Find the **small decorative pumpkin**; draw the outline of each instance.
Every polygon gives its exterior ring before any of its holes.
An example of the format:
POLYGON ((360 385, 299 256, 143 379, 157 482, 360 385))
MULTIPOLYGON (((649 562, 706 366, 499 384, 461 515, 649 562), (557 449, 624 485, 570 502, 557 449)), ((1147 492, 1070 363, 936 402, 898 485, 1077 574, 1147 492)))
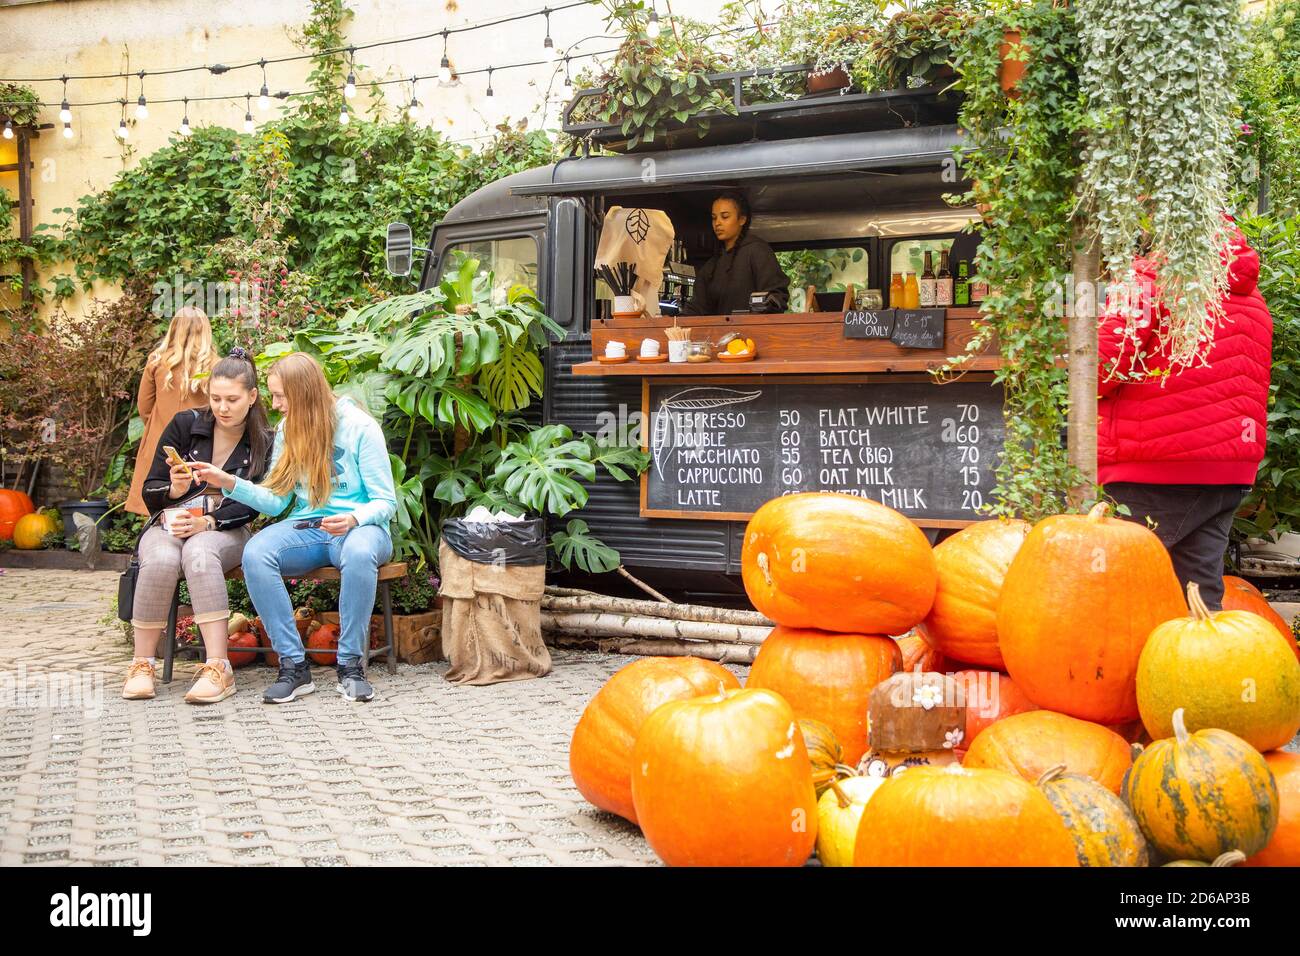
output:
POLYGON ((919 753, 869 750, 861 757, 856 769, 857 774, 864 777, 881 778, 898 775, 906 771, 921 767, 943 767, 959 763, 958 755, 951 749, 941 749, 919 753))
POLYGON ((963 688, 952 677, 936 673, 900 672, 883 681, 871 692, 868 708, 869 721, 868 738, 870 749, 878 751, 917 753, 938 750, 953 750, 963 744, 966 713, 963 688))
POLYGON ((866 804, 858 828, 854 860, 856 866, 948 866, 959 867, 1050 866, 1074 867, 1079 865, 1072 837, 1045 794, 1026 781, 1002 770, 968 769, 954 765, 944 768, 920 767, 887 779, 866 804))
POLYGON ((26 493, 10 489, 0 489, 0 540, 7 540, 14 537, 15 528, 22 517, 35 512, 34 506, 30 498, 26 493))
POLYGON ((1276 783, 1265 759, 1243 739, 1219 728, 1188 733, 1181 708, 1173 714, 1174 738, 1155 741, 1138 756, 1124 779, 1122 794, 1150 843, 1167 858, 1212 861, 1230 850, 1240 850, 1249 856, 1265 848, 1279 820, 1279 797, 1276 783))
POLYGON ((853 865, 857 831, 863 810, 871 797, 885 781, 885 777, 871 777, 852 775, 832 782, 818 800, 818 825, 816 845, 817 856, 825 867, 847 867, 853 865))
POLYGON ((1277 826, 1266 846, 1247 860, 1245 866, 1279 866, 1300 867, 1300 754, 1278 750, 1262 755, 1274 777, 1279 795, 1279 816, 1277 826))
POLYGON ((997 637, 997 602, 1007 570, 1032 527, 1028 522, 1017 519, 997 519, 972 523, 934 547, 938 583, 933 608, 919 627, 929 644, 947 658, 1000 670, 1005 668, 997 637))
POLYGON ((1223 579, 1224 591, 1222 603, 1222 610, 1241 610, 1257 614, 1270 622, 1284 638, 1295 655, 1300 659, 1300 647, 1292 630, 1284 619, 1271 605, 1261 592, 1249 582, 1239 577, 1225 575, 1223 579))
POLYGON ((309 649, 308 656, 313 662, 325 666, 336 664, 339 630, 339 626, 335 624, 321 624, 310 631, 306 645, 309 649))
POLYGON ((854 634, 901 634, 917 624, 929 611, 934 598, 936 575, 933 553, 925 534, 905 516, 871 499, 833 493, 803 493, 774 498, 758 508, 746 527, 741 560, 743 584, 755 608, 777 623, 796 628, 812 628, 854 634))
POLYGON ((671 866, 802 866, 816 846, 817 806, 807 751, 790 705, 772 691, 743 689, 664 703, 649 716, 638 733, 632 759, 632 793, 637 819, 652 850, 671 866))
POLYGON ((959 754, 964 754, 973 740, 988 726, 1006 717, 1039 709, 1036 704, 1029 700, 1008 675, 994 671, 982 670, 965 670, 951 675, 965 688, 966 718, 964 741, 956 749, 959 754))
POLYGON ((819 798, 837 777, 844 765, 842 748, 831 728, 821 721, 809 718, 798 718, 797 722, 802 733, 812 769, 815 792, 819 798))
POLYGON ((789 628, 778 624, 766 637, 751 667, 746 687, 771 689, 789 701, 798 717, 809 717, 827 724, 843 748, 843 762, 855 763, 867 747, 867 711, 870 694, 877 685, 900 669, 902 656, 895 641, 883 636, 840 634, 816 630, 789 628))
POLYGON ((1154 739, 1172 736, 1172 712, 1181 705, 1186 726, 1193 731, 1211 727, 1233 733, 1261 752, 1284 746, 1300 731, 1300 663, 1272 625, 1257 614, 1241 610, 1209 612, 1194 581, 1187 586, 1191 615, 1166 622, 1153 630, 1142 652, 1137 673, 1138 700, 1144 725, 1154 739))
POLYGON ((258 655, 252 652, 240 652, 233 650, 240 647, 249 648, 255 648, 259 646, 258 637, 249 630, 243 630, 230 633, 227 639, 228 653, 228 658, 233 668, 241 668, 254 662, 258 655))
POLYGON ((1119 793, 1124 775, 1132 763, 1130 744, 1115 732, 1099 725, 1047 710, 1036 710, 1005 718, 984 729, 970 744, 963 760, 963 766, 1001 769, 1018 775, 1029 781, 1037 781, 1047 770, 1062 764, 1068 772, 1080 774, 1095 780, 1113 793, 1119 793))
POLYGON ((1026 538, 1007 573, 998 604, 998 636, 1007 671, 1026 695, 1041 707, 1102 724, 1122 723, 1139 717, 1135 680, 1139 656, 1149 634, 1157 625, 1185 614, 1186 605, 1168 553, 1155 533, 1137 523, 1107 516, 1109 505, 1101 501, 1086 516, 1069 514, 1049 517, 1038 523, 1026 538))
POLYGON ((1146 840, 1131 812, 1120 798, 1091 778, 1080 774, 1065 773, 1065 765, 1058 765, 1041 774, 1036 784, 1044 793, 1062 819, 1074 842, 1079 863, 1082 867, 1145 867, 1149 865, 1149 855, 1146 840))
POLYGON ((901 670, 909 672, 934 672, 943 673, 952 669, 945 656, 928 643, 922 634, 912 631, 899 637, 897 641, 902 657, 901 670))
POLYGON ((40 549, 45 536, 56 531, 57 527, 53 519, 47 514, 43 512, 31 512, 17 518, 10 535, 16 548, 22 550, 33 550, 40 549))
POLYGON ((1164 867, 1213 867, 1218 868, 1229 867, 1242 863, 1247 859, 1245 854, 1238 850, 1232 850, 1226 852, 1208 863, 1200 860, 1176 860, 1163 864, 1164 867))
POLYGON ((632 751, 642 725, 652 712, 666 702, 739 688, 739 680, 721 664, 693 657, 648 657, 633 661, 613 674, 587 705, 571 737, 569 756, 570 772, 577 788, 586 800, 599 808, 637 822, 631 791, 632 751))

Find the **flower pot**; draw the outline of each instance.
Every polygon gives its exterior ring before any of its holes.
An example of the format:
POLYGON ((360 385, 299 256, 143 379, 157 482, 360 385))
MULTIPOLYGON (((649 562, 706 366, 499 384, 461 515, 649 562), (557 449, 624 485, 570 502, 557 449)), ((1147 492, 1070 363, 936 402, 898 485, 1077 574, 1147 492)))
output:
POLYGON ((1001 90, 1013 99, 1019 96, 1018 85, 1024 74, 1026 67, 1026 60, 1010 56, 1016 46, 1026 47, 1024 51, 1017 51, 1020 56, 1027 51, 1027 45, 1021 43, 1021 32, 1017 30, 1005 30, 1000 50, 1001 63, 999 69, 999 79, 1001 90))
POLYGON ((851 85, 851 78, 843 65, 839 65, 830 70, 810 73, 807 80, 807 89, 810 94, 824 93, 847 88, 851 85))
POLYGON ((80 514, 94 522, 98 523, 109 510, 109 502, 105 499, 97 500, 64 502, 58 505, 64 525, 65 539, 69 546, 77 542, 77 526, 74 515, 80 514))

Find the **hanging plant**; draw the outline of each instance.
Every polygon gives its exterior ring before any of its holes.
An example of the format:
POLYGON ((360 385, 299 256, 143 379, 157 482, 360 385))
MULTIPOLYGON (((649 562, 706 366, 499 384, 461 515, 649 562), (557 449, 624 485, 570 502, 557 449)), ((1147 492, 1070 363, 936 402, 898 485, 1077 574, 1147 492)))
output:
POLYGON ((0 83, 0 120, 8 119, 14 127, 34 126, 39 110, 39 98, 31 87, 13 83, 0 83))
MULTIPOLYGON (((1201 360, 1212 344, 1227 286, 1227 264, 1222 255, 1228 227, 1222 215, 1228 208, 1239 124, 1233 81, 1241 41, 1236 0, 1187 3, 1180 0, 1081 0, 1076 8, 1081 48, 1080 85, 1093 121, 1087 134, 1079 197, 1094 213, 1105 271, 1128 288, 1134 287, 1133 252, 1141 244, 1159 276, 1162 310, 1146 355, 1177 366, 1201 360)), ((1138 330, 1149 317, 1130 313, 1126 337, 1134 349, 1134 367, 1143 378, 1148 373, 1138 344, 1149 338, 1138 330)))

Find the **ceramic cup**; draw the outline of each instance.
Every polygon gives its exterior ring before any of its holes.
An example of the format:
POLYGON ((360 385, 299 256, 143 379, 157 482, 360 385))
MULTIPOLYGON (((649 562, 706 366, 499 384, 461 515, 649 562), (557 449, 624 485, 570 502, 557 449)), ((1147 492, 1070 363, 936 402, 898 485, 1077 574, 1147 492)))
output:
POLYGON ((690 343, 688 340, 670 340, 668 343, 668 349, 669 361, 673 363, 683 363, 687 361, 690 343))

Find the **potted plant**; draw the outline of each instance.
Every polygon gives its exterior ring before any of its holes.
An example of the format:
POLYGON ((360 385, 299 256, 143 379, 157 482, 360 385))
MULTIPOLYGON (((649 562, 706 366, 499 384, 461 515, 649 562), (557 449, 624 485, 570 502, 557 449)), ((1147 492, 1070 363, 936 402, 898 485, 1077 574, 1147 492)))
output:
POLYGON ((960 7, 949 3, 929 3, 896 13, 884 26, 872 46, 873 61, 886 87, 895 89, 928 85, 955 77, 951 62, 954 52, 970 24, 972 14, 960 7))

